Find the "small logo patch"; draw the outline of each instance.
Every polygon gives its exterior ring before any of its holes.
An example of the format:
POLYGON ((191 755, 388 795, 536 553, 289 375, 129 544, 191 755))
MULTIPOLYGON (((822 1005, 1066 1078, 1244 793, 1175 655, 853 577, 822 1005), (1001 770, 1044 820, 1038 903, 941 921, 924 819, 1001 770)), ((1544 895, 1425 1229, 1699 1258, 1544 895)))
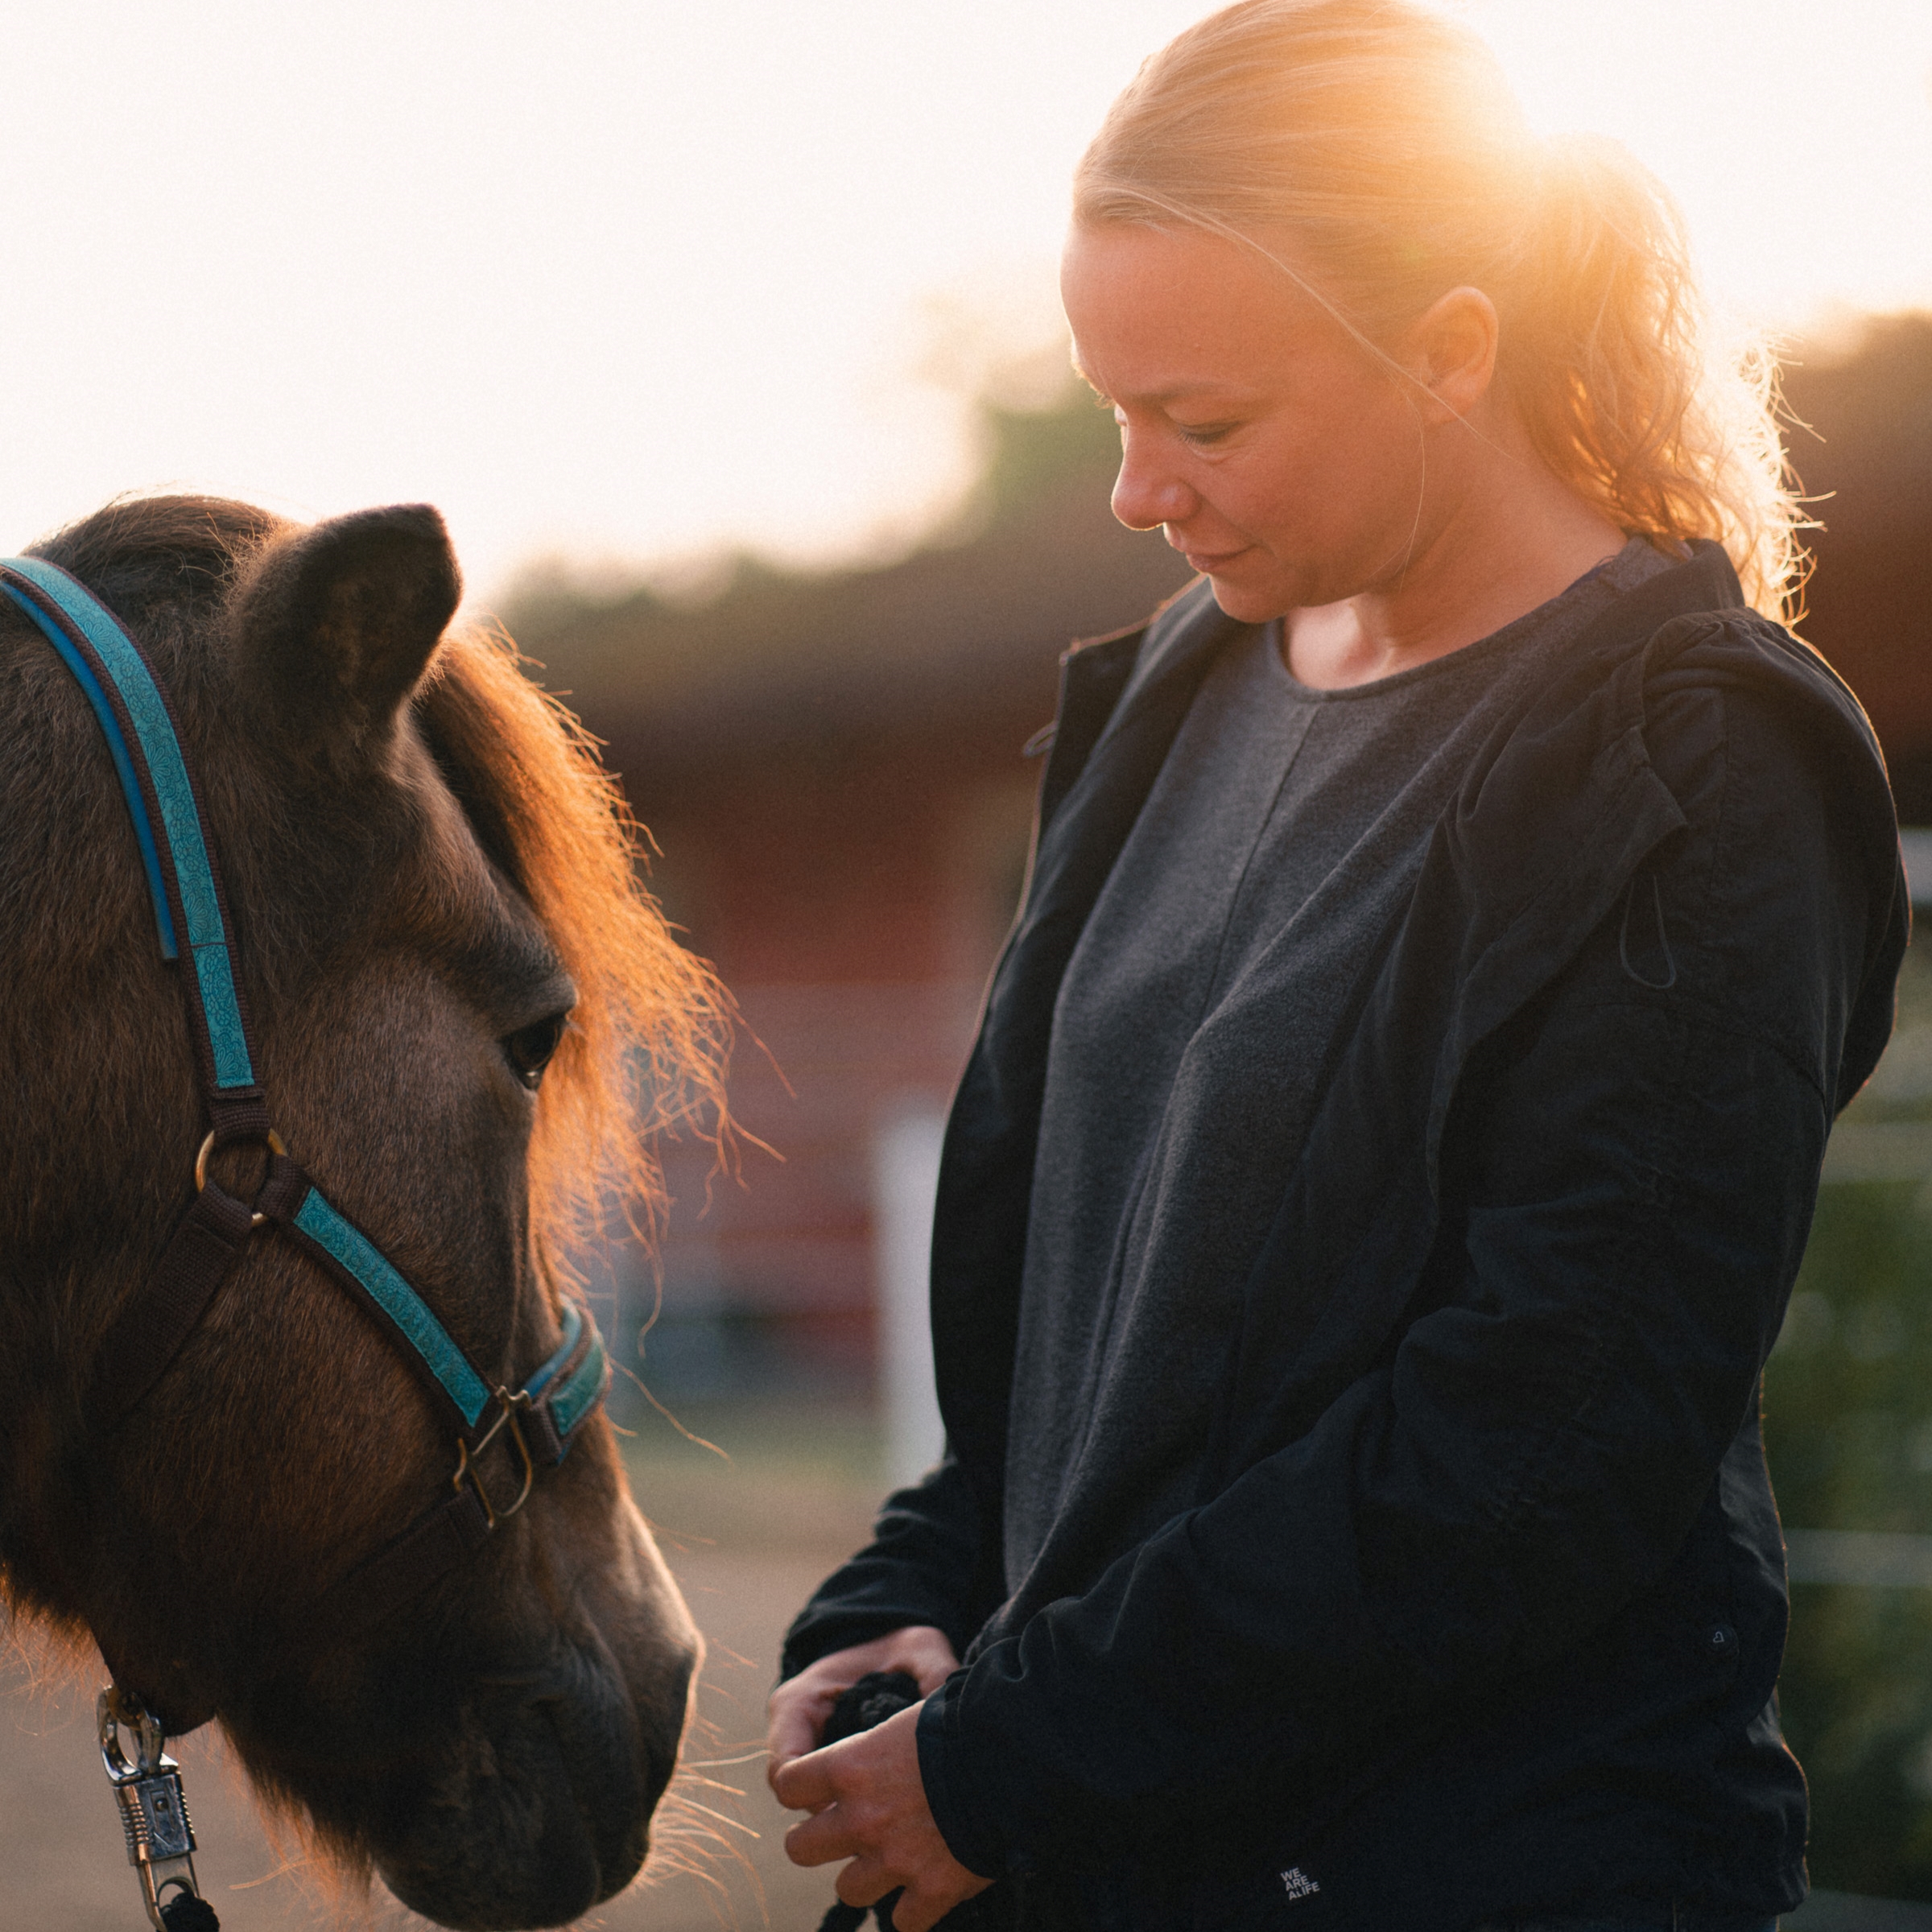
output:
POLYGON ((1294 1900, 1302 1899, 1319 1893, 1321 1889, 1319 1882, 1310 1877, 1298 1866, 1291 1868, 1278 1874, 1283 1882, 1288 1898, 1294 1900))

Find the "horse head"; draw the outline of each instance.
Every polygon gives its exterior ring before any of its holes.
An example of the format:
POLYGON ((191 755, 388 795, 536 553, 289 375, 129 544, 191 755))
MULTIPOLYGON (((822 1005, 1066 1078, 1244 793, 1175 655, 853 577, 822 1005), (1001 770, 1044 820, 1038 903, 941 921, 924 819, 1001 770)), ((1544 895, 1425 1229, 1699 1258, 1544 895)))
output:
MULTIPOLYGON (((117 1674, 176 1728, 218 1719, 259 1790, 350 1869, 374 1868, 407 1905, 452 1927, 521 1927, 566 1922, 629 1882, 646 1855, 649 1817, 672 1771, 700 1641, 635 1506, 601 1414, 510 1513, 525 1476, 515 1430, 501 1430, 464 1475, 497 1521, 475 1552, 392 1601, 357 1601, 370 1557, 449 1496, 462 1448, 394 1339, 283 1228, 258 1228, 179 1350, 128 1413, 104 1428, 89 1401, 100 1362, 192 1200, 204 1121, 178 963, 162 958, 134 826, 84 691, 19 609, 0 599, 0 1044, 9 1096, 0 1162, 0 1560, 16 1607, 96 1638, 117 1674)), ((577 1220, 621 1182, 650 1185, 647 1133, 716 1107, 722 997, 637 885, 621 808, 580 735, 488 638, 445 634, 460 595, 456 561, 433 510, 382 510, 299 529, 241 504, 175 497, 115 504, 35 552, 85 585, 139 642, 165 691, 225 883, 234 968, 270 1116, 290 1155, 400 1271, 486 1382, 514 1390, 571 1331, 560 1264, 577 1220)), ((245 1200, 262 1187, 265 1150, 241 1143, 214 1152, 217 1183, 245 1200)))

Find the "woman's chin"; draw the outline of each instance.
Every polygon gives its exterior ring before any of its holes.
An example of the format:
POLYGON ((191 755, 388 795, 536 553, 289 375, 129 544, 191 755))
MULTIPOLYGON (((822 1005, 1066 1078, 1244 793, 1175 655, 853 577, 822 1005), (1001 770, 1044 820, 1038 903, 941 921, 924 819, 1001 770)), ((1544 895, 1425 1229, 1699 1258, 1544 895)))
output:
POLYGON ((1206 572, 1217 605, 1227 616, 1243 623, 1263 624, 1283 616, 1294 605, 1276 587, 1245 580, 1241 575, 1209 569, 1206 572))

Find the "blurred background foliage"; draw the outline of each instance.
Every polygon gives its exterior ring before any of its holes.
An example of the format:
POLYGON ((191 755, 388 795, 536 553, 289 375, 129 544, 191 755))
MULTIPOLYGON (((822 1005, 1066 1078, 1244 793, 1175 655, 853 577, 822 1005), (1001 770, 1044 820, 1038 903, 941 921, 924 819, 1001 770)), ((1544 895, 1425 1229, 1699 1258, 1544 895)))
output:
POLYGON ((1804 1581, 1799 1532, 1824 1530, 1926 1537, 1932 1510, 1932 1174, 1872 1173, 1910 1165, 1914 1146, 1932 1150, 1932 945, 1922 939, 1907 955, 1894 1041, 1874 1079, 1841 1119, 1806 1255, 1782 1334, 1766 1370, 1765 1398, 1767 1449, 1782 1516, 1794 1542, 1792 1620, 1781 1693, 1785 1729, 1813 1788, 1811 1871, 1815 1885, 1885 1897, 1932 1901, 1932 1589, 1925 1584, 1804 1581))

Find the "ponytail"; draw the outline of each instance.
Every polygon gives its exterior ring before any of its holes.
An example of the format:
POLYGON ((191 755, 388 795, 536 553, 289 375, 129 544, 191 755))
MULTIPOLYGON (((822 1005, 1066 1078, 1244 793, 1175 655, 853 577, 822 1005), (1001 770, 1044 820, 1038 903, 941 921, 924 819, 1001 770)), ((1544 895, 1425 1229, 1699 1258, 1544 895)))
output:
POLYGON ((1694 275, 1682 214, 1662 184, 1620 144, 1599 137, 1566 135, 1542 143, 1538 234, 1512 306, 1517 343, 1499 359, 1513 401, 1542 458, 1570 486, 1621 527, 1669 547, 1695 535, 1718 540, 1730 555, 1748 600, 1767 616, 1785 620, 1799 582, 1801 514, 1788 477, 1776 419, 1775 364, 1759 345, 1727 356, 1717 344, 1694 275))

